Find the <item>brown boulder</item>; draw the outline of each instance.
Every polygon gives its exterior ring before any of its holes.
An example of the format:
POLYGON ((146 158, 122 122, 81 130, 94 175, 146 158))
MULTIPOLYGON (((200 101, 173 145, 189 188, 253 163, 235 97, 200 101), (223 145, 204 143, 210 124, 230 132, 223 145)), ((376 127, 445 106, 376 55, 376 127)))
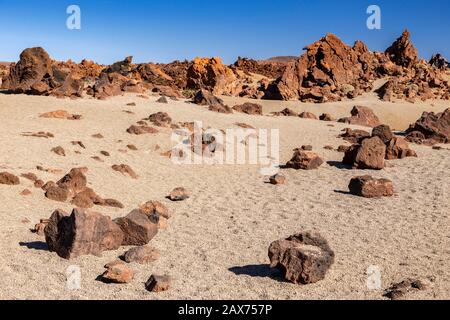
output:
POLYGON ((153 262, 159 259, 160 255, 160 252, 156 249, 150 246, 141 246, 130 249, 126 252, 123 256, 124 261, 128 263, 148 264, 153 262))
POLYGON ((168 127, 170 126, 172 122, 172 118, 170 117, 168 113, 164 112, 158 112, 149 116, 148 120, 154 125, 158 127, 168 127))
POLYGON ((80 192, 84 191, 87 185, 87 179, 85 175, 88 169, 84 168, 74 168, 67 174, 57 182, 58 187, 66 189, 73 195, 74 195, 80 192))
POLYGON ((284 184, 286 183, 286 179, 283 175, 277 174, 275 175, 270 177, 269 182, 274 185, 279 185, 284 184))
POLYGON ((211 111, 220 113, 225 114, 232 114, 233 112, 233 111, 229 106, 225 105, 212 105, 208 107, 209 111, 211 111))
POLYGON ((50 251, 55 252, 61 257, 66 259, 70 259, 85 255, 100 255, 103 251, 112 250, 117 250, 122 244, 124 235, 119 227, 111 221, 110 217, 104 216, 98 213, 85 211, 78 209, 74 209, 71 215, 61 210, 57 210, 53 213, 45 230, 46 241, 50 251))
POLYGON ((372 137, 377 136, 386 144, 387 142, 388 144, 390 140, 394 138, 392 131, 388 125, 379 125, 372 130, 372 137))
POLYGON ((167 276, 152 275, 148 280, 145 285, 146 290, 157 293, 169 290, 171 283, 171 277, 167 276))
POLYGON ((184 188, 180 187, 178 187, 171 191, 168 197, 171 201, 182 201, 188 199, 190 196, 189 192, 184 188))
POLYGON ((66 156, 65 151, 61 146, 57 146, 59 147, 55 147, 51 149, 52 152, 60 156, 66 156))
POLYGON ((129 175, 131 178, 136 179, 139 177, 129 165, 122 164, 120 165, 113 165, 112 168, 113 170, 121 173, 125 175, 129 175))
POLYGON ((338 120, 338 122, 356 125, 371 127, 375 127, 380 125, 381 124, 379 119, 378 118, 370 108, 362 106, 356 106, 352 109, 351 113, 351 117, 343 118, 338 120))
POLYGON ((320 114, 319 120, 324 121, 330 122, 332 121, 336 121, 334 120, 336 119, 329 114, 325 113, 321 115, 320 114))
POLYGON ((301 118, 312 119, 316 120, 318 119, 316 115, 310 112, 303 112, 299 114, 300 119, 301 118))
POLYGON ((338 138, 342 138, 346 141, 353 143, 360 143, 365 139, 370 137, 371 136, 369 132, 363 130, 357 129, 346 128, 343 133, 338 138))
POLYGON ((9 185, 18 185, 20 184, 20 180, 19 177, 7 172, 1 172, 0 175, 0 184, 9 185))
POLYGON ((156 214, 165 218, 168 219, 170 218, 169 210, 168 209, 165 205, 158 201, 148 201, 140 206, 139 209, 148 216, 150 217, 151 215, 156 214))
POLYGON ((269 248, 269 257, 272 268, 276 268, 280 270, 286 280, 296 284, 308 284, 315 283, 324 279, 327 272, 334 262, 334 253, 329 246, 326 240, 318 234, 306 233, 301 233, 292 236, 286 239, 279 240, 272 243, 269 248))
POLYGON ((409 144, 408 143, 404 138, 400 137, 394 137, 385 145, 387 145, 386 154, 386 159, 389 160, 398 159, 402 159, 406 157, 417 157, 417 155, 415 151, 409 148, 409 144))
POLYGON ((221 58, 215 57, 217 58, 195 58, 193 62, 187 70, 187 88, 192 89, 205 89, 217 95, 226 94, 232 94, 235 90, 235 82, 237 79, 232 69, 222 64, 221 58))
POLYGON ((317 155, 316 153, 308 151, 305 151, 298 149, 297 150, 296 149, 292 158, 286 165, 287 168, 290 168, 298 170, 300 169, 305 170, 311 170, 316 169, 321 166, 324 162, 322 158, 317 155))
POLYGON ((127 132, 131 134, 139 135, 148 134, 154 134, 158 133, 158 130, 152 127, 141 125, 133 125, 127 129, 127 132))
POLYGON ((245 103, 241 105, 237 105, 233 107, 233 110, 243 113, 251 115, 262 115, 262 106, 258 104, 254 103, 245 103))
POLYGON ((408 134, 407 139, 412 142, 418 142, 426 144, 449 143, 450 141, 450 107, 443 112, 435 114, 434 112, 424 112, 420 119, 417 120, 416 123, 411 125, 407 131, 408 134))
POLYGON ((101 276, 103 281, 107 283, 115 283, 119 284, 128 283, 132 281, 134 277, 134 271, 128 266, 124 263, 119 261, 115 261, 104 266, 107 270, 101 276))
POLYGON ((292 110, 288 108, 286 108, 281 111, 277 112, 273 112, 272 115, 277 116, 289 116, 298 117, 299 115, 299 114, 292 110))
POLYGON ((347 164, 359 169, 369 169, 380 170, 384 168, 385 163, 386 151, 386 147, 379 137, 372 137, 374 138, 369 138, 362 141, 361 144, 355 144, 349 148, 349 149, 345 154, 343 161, 344 164, 347 164))
POLYGON ((46 187, 45 197, 51 200, 52 200, 60 202, 65 202, 69 199, 70 195, 70 193, 68 189, 59 187, 57 186, 52 186, 47 188, 46 187))
POLYGON ((385 52, 391 60, 393 62, 398 65, 406 68, 410 68, 414 66, 414 65, 418 63, 418 50, 414 46, 410 40, 410 34, 408 30, 405 30, 400 38, 397 39, 385 52))
POLYGON ((124 236, 123 240, 122 245, 127 246, 142 246, 148 244, 156 235, 158 231, 158 220, 151 221, 148 216, 139 210, 134 210, 126 216, 121 218, 115 219, 114 222, 120 227, 123 232, 124 236))
POLYGON ((349 189, 351 194, 363 197, 370 198, 388 197, 393 196, 394 192, 393 185, 392 181, 385 179, 376 179, 368 175, 352 178, 349 185, 349 189))
POLYGON ((224 106, 223 100, 219 98, 214 95, 209 91, 204 89, 200 89, 195 95, 192 102, 199 105, 213 106, 218 108, 224 106))

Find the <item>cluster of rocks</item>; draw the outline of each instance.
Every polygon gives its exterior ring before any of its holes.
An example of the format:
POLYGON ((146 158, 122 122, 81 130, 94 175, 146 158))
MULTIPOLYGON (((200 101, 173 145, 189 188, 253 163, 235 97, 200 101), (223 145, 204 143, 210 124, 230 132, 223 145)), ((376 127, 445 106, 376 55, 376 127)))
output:
POLYGON ((270 85, 265 94, 265 98, 287 100, 298 99, 304 101, 315 102, 338 101, 345 98, 353 98, 365 92, 372 90, 374 81, 387 77, 391 78, 379 91, 381 98, 387 100, 398 98, 402 99, 407 98, 411 100, 418 98, 423 100, 435 98, 450 99, 448 87, 448 81, 444 80, 445 71, 425 61, 419 61, 417 51, 410 40, 410 33, 406 30, 384 53, 378 52, 371 52, 364 43, 357 41, 353 47, 348 46, 333 34, 327 34, 324 38, 305 48, 306 52, 297 61, 289 63, 283 75, 270 85))
POLYGON ((450 143, 450 107, 443 112, 435 114, 434 112, 424 112, 420 119, 417 120, 414 124, 410 125, 409 129, 406 131, 407 135, 406 139, 411 142, 418 144, 432 145, 440 143, 450 143))
POLYGON ((303 55, 295 59, 259 61, 240 58, 231 66, 224 65, 220 58, 196 58, 192 61, 176 61, 166 64, 147 63, 143 64, 133 64, 132 56, 108 66, 104 66, 85 60, 78 64, 71 61, 61 62, 52 60, 43 48, 31 48, 23 51, 18 62, 7 66, 0 66, 1 88, 11 92, 62 97, 80 97, 85 94, 101 99, 129 92, 141 94, 148 91, 176 99, 181 97, 192 98, 196 91, 203 89, 217 95, 228 95, 260 99, 295 100, 321 102, 351 99, 365 92, 371 91, 376 80, 388 78, 387 82, 377 91, 383 100, 404 99, 411 101, 437 98, 450 99, 448 79, 446 75, 448 63, 442 56, 436 55, 429 61, 419 61, 416 49, 410 40, 410 33, 406 31, 384 52, 371 52, 364 43, 357 41, 352 48, 332 34, 328 34, 318 41, 306 47, 303 55))
POLYGON ((45 192, 45 197, 51 200, 61 202, 65 202, 69 201, 72 204, 80 208, 91 208, 95 205, 108 207, 123 208, 123 204, 114 199, 105 199, 101 197, 92 189, 87 186, 87 177, 86 179, 87 168, 74 168, 57 182, 50 181, 42 185, 42 188, 45 192))
POLYGON ((402 159, 406 157, 416 157, 417 155, 415 151, 410 148, 408 143, 404 138, 400 137, 394 136, 388 125, 381 125, 374 128, 371 134, 362 130, 358 130, 346 129, 342 136, 348 141, 355 143, 347 149, 344 156, 343 163, 358 169, 367 169, 380 170, 385 167, 385 160, 402 159))

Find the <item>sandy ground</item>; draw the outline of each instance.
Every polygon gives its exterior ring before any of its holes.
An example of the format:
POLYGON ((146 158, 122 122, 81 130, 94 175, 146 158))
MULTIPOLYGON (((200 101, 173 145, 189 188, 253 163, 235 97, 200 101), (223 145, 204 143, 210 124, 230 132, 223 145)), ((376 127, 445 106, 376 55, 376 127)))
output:
MULTIPOLYGON (((102 257, 87 256, 67 261, 48 251, 44 239, 28 231, 40 218, 48 218, 55 208, 71 209, 70 204, 58 203, 45 198, 42 190, 34 188, 29 181, 22 179, 19 186, 0 186, 0 275, 0 299, 325 299, 382 299, 383 290, 368 290, 366 269, 370 266, 379 266, 382 276, 382 289, 409 277, 432 278, 427 290, 407 295, 411 299, 450 299, 450 215, 449 193, 450 151, 414 145, 419 157, 390 162, 388 168, 369 174, 394 180, 396 192, 395 197, 369 200, 346 194, 348 182, 353 177, 367 172, 338 168, 343 154, 323 149, 325 145, 339 146, 345 142, 336 137, 346 125, 297 118, 217 114, 183 101, 171 102, 167 105, 155 103, 157 96, 146 100, 130 95, 105 101, 60 99, 19 95, 0 95, 1 143, 0 170, 18 174, 32 171, 45 181, 59 179, 63 174, 44 173, 36 170, 37 165, 60 169, 65 173, 74 167, 85 166, 89 168, 87 176, 90 184, 101 196, 117 199, 124 203, 126 209, 94 208, 99 212, 115 217, 123 216, 146 200, 159 200, 167 204, 172 213, 168 230, 160 232, 150 243, 161 251, 161 259, 147 266, 133 265, 137 273, 133 283, 122 285, 105 284, 95 280, 104 270, 103 265, 121 255, 127 248, 104 253, 102 257), (318 170, 310 171, 282 170, 288 181, 285 186, 271 186, 256 165, 177 165, 159 154, 171 148, 170 129, 164 129, 157 135, 133 136, 124 131, 133 123, 158 111, 167 111, 175 121, 202 120, 204 125, 220 129, 234 128, 234 122, 244 122, 259 128, 280 128, 281 161, 286 162, 291 157, 293 148, 310 143, 328 162, 318 170), (336 255, 336 261, 323 281, 308 286, 299 286, 281 281, 268 266, 267 250, 270 242, 304 230, 318 231, 327 239, 336 255), (144 283, 152 273, 172 275, 173 279, 171 291, 159 294, 145 292, 144 283), (66 269, 72 265, 80 266, 82 273, 82 288, 76 292, 66 289, 66 269), (40 113, 62 109, 84 116, 82 120, 74 121, 38 118, 40 113), (185 202, 171 203, 164 198, 172 189, 181 185, 192 192, 192 197, 185 202), (112 170, 111 164, 129 164, 140 176, 135 181, 112 170), (20 134, 27 131, 50 131, 56 136, 52 139, 24 137, 20 134), (49 150, 59 145, 65 148, 67 157, 58 156, 49 150), (128 144, 137 145, 138 151, 119 152, 128 144), (70 144, 74 140, 81 140, 86 146, 85 150, 70 144), (18 195, 25 187, 33 191, 31 196, 18 195), (98 154, 102 150, 110 152, 110 158, 98 154), (95 133, 101 133, 105 139, 91 138, 95 133), (100 156, 105 162, 96 162, 91 156, 100 156), (125 106, 129 102, 137 102, 135 107, 125 106), (135 114, 128 114, 122 110, 131 110, 135 114), (157 143, 162 149, 155 151, 157 143)), ((369 95, 351 102, 317 105, 294 102, 264 102, 265 113, 289 107, 297 111, 308 110, 318 114, 328 112, 336 116, 346 116, 353 105, 362 104, 373 108, 383 121, 398 129, 404 129, 425 110, 443 110, 446 104, 439 102, 433 104, 382 103, 369 95)), ((236 99, 225 97, 227 104, 236 99)))

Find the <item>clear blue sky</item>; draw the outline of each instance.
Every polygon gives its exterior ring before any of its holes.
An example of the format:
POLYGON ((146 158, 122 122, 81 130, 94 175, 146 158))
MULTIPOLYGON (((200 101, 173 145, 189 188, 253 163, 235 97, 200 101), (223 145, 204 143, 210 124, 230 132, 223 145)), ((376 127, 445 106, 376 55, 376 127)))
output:
POLYGON ((357 39, 366 42, 371 50, 383 50, 399 36, 404 28, 409 28, 421 57, 429 58, 432 53, 440 52, 450 58, 450 0, 290 0, 147 0, 130 0, 126 1, 110 0, 0 0, 0 61, 16 61, 24 47, 43 46, 54 59, 65 60, 71 58, 76 61, 86 58, 105 64, 120 60, 129 55, 133 55, 136 62, 167 62, 177 59, 190 59, 196 56, 220 56, 228 63, 232 63, 238 55, 257 59, 280 55, 300 55, 304 46, 313 42, 328 32, 333 32, 350 45, 357 39), (66 7, 71 4, 80 5, 82 13, 82 29, 70 31, 66 27, 66 7), (382 10, 382 30, 371 30, 366 29, 366 9, 371 4, 378 4, 382 10))

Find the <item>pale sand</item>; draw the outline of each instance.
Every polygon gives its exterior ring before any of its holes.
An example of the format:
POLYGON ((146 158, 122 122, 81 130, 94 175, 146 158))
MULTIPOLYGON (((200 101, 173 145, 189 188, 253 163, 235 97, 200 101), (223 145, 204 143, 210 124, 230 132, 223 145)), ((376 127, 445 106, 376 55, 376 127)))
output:
MULTIPOLYGON (((246 165, 184 166, 176 165, 159 154, 170 149, 170 130, 165 129, 158 135, 134 136, 124 132, 131 124, 157 111, 167 111, 175 121, 203 120, 205 125, 220 129, 232 128, 235 122, 244 122, 259 128, 279 128, 281 132, 281 160, 286 163, 295 148, 308 143, 328 161, 340 162, 343 154, 322 149, 326 145, 338 146, 345 143, 336 137, 347 125, 295 118, 218 114, 180 100, 166 105, 155 103, 156 97, 145 100, 133 96, 119 97, 106 101, 60 99, 19 95, 0 95, 1 169, 18 174, 32 171, 45 181, 58 179, 64 174, 49 174, 37 171, 36 165, 67 171, 74 167, 85 166, 89 168, 88 181, 101 196, 119 199, 127 206, 123 210, 98 207, 94 209, 114 218, 126 214, 144 201, 159 200, 167 204, 172 213, 168 230, 160 232, 151 244, 161 251, 161 259, 147 266, 133 265, 138 273, 132 283, 124 285, 105 284, 95 280, 104 270, 103 265, 124 253, 126 247, 114 252, 105 252, 102 257, 86 256, 68 262, 47 251, 43 238, 28 231, 41 218, 48 218, 55 208, 71 209, 71 205, 58 203, 45 198, 42 190, 34 188, 30 182, 22 178, 20 186, 0 186, 0 275, 0 299, 269 299, 382 299, 382 290, 367 290, 366 269, 374 264, 382 269, 382 288, 410 277, 435 277, 427 290, 409 294, 407 298, 450 299, 450 246, 449 193, 450 151, 412 145, 420 157, 389 162, 390 166, 379 172, 340 169, 326 163, 317 171, 282 170, 288 181, 284 186, 267 185, 257 166, 246 165), (325 237, 336 254, 336 261, 323 281, 308 286, 299 286, 269 278, 267 250, 270 242, 304 230, 316 230, 325 237), (349 180, 354 176, 366 173, 394 180, 396 193, 394 197, 381 199, 364 199, 335 191, 346 191, 349 180), (152 273, 171 275, 174 279, 170 291, 159 294, 145 292, 144 283, 152 273), (78 291, 66 290, 66 267, 77 264, 82 269, 82 288, 78 291), (80 121, 74 121, 38 118, 39 113, 63 109, 85 117, 80 121), (185 202, 171 203, 164 198, 172 189, 181 185, 192 191, 192 197, 185 202), (127 163, 139 174, 139 180, 134 180, 111 170, 111 164, 127 163), (20 136, 24 131, 49 131, 55 134, 54 140, 20 136), (49 149, 59 145, 66 149, 67 157, 56 156, 49 149), (128 144, 135 144, 140 151, 118 152, 128 144), (80 140, 87 146, 86 150, 70 144, 71 140, 80 140), (26 197, 18 194, 26 187, 34 193, 26 197), (102 133, 105 139, 94 139, 91 134, 102 133), (101 156, 100 150, 111 152, 111 158, 101 156), (103 157, 104 164, 93 160, 92 156, 103 157), (137 102, 137 107, 124 106, 129 102, 137 102), (135 115, 126 114, 121 110, 133 110, 135 115), (32 223, 25 224, 20 221, 27 217, 32 223), (161 150, 153 151, 156 144, 161 145, 161 150)), ((264 102, 265 112, 278 111, 287 106, 297 111, 308 110, 318 114, 328 112, 336 116, 346 116, 353 105, 362 104, 373 108, 382 120, 402 130, 425 110, 443 110, 448 103, 436 102, 434 108, 430 104, 382 103, 369 95, 350 102, 317 105, 294 102, 264 102)), ((225 98, 228 103, 236 98, 225 98)))

